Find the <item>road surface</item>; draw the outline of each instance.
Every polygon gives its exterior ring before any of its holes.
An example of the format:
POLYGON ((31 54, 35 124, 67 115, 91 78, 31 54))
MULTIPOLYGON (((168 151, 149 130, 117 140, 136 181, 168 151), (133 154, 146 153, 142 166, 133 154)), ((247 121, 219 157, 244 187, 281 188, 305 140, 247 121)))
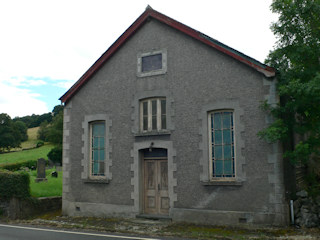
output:
POLYGON ((153 240, 166 239, 164 238, 158 238, 140 237, 120 235, 116 235, 104 233, 82 232, 72 231, 68 231, 51 229, 41 228, 22 226, 12 225, 0 224, 0 240, 35 240, 39 239, 50 240, 153 240))

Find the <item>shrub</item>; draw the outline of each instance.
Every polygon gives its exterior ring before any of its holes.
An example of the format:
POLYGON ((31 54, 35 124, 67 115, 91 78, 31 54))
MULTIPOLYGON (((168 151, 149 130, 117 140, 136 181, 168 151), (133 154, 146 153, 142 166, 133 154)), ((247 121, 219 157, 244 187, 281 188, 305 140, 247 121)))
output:
POLYGON ((49 155, 47 155, 49 159, 55 163, 59 163, 62 164, 62 146, 57 146, 53 148, 48 154, 49 155))
POLYGON ((36 147, 38 148, 44 145, 44 141, 41 140, 37 142, 36 147))
POLYGON ((29 174, 25 172, 12 172, 0 169, 0 199, 9 199, 13 197, 20 198, 24 199, 30 197, 30 181, 29 174))
MULTIPOLYGON (((0 168, 5 169, 11 171, 17 171, 24 167, 26 167, 30 168, 34 166, 35 168, 37 165, 37 160, 29 160, 20 162, 14 163, 12 163, 0 164, 0 168)), ((45 164, 48 164, 48 160, 46 160, 47 163, 45 164)))

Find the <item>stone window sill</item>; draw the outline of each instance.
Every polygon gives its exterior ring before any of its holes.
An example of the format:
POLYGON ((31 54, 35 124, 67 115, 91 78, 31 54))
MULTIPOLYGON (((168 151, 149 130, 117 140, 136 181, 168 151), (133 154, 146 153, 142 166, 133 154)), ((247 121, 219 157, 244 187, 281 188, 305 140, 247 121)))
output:
POLYGON ((135 133, 134 136, 137 137, 152 136, 166 135, 170 135, 172 133, 168 130, 162 130, 164 131, 159 131, 143 132, 135 133))
POLYGON ((204 186, 242 186, 243 182, 244 181, 205 181, 207 182, 202 181, 201 184, 204 186))
POLYGON ((109 184, 110 180, 108 179, 87 179, 82 181, 85 183, 89 183, 90 185, 90 183, 97 184, 109 184))

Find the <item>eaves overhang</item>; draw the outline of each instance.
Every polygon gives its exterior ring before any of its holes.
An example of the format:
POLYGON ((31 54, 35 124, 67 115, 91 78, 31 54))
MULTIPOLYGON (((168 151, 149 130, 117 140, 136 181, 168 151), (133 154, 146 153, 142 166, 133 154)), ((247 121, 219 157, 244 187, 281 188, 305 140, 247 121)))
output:
POLYGON ((200 41, 205 44, 216 49, 221 52, 247 65, 252 68, 261 73, 268 78, 275 76, 275 69, 264 64, 263 64, 256 60, 208 36, 185 25, 161 13, 154 10, 148 6, 146 9, 137 19, 101 56, 82 76, 60 99, 62 103, 67 103, 76 93, 103 65, 133 34, 147 21, 147 19, 151 17, 173 28, 182 32, 195 39, 200 41))

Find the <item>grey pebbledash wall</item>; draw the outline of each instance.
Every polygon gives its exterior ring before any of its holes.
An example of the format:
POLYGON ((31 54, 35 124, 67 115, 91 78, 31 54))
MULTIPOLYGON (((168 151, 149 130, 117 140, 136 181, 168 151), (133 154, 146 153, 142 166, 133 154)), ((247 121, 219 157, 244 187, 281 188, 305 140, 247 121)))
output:
POLYGON ((64 171, 63 198, 63 212, 68 215, 115 216, 134 217, 143 212, 141 194, 141 159, 139 151, 150 146, 151 141, 158 147, 168 149, 168 168, 170 208, 169 215, 173 220, 190 222, 234 225, 243 223, 283 225, 287 223, 287 206, 285 201, 281 159, 281 148, 276 144, 268 144, 257 137, 257 133, 271 121, 259 107, 262 101, 278 101, 274 90, 275 80, 268 80, 260 73, 230 57, 191 38, 155 20, 150 20, 131 37, 77 93, 65 106, 63 167, 64 171), (209 171, 207 115, 209 111, 226 108, 234 110, 235 122, 237 181, 231 184, 213 184, 209 182, 209 171), (108 181, 98 183, 85 180, 88 174, 86 145, 88 116, 104 116, 108 125, 109 145, 108 181), (139 134, 139 100, 147 97, 167 97, 167 131, 157 135, 139 134), (140 54, 165 50, 166 54, 166 72, 152 76, 142 76, 137 73, 137 61, 140 54))

